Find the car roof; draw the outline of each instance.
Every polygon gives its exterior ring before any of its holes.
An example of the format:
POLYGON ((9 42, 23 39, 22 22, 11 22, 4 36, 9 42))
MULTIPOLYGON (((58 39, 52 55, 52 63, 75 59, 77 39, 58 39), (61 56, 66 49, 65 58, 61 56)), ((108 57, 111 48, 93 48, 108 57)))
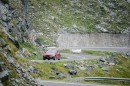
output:
POLYGON ((58 51, 54 50, 49 50, 45 53, 56 53, 58 51))

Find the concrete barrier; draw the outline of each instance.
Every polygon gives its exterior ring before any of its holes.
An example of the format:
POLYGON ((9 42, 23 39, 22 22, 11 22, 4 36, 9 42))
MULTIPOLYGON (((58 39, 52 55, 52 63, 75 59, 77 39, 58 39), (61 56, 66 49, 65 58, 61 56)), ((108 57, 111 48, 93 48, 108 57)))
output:
POLYGON ((100 33, 92 33, 88 34, 59 34, 59 36, 57 40, 57 43, 59 47, 67 48, 68 47, 130 47, 130 34, 116 34, 100 33))

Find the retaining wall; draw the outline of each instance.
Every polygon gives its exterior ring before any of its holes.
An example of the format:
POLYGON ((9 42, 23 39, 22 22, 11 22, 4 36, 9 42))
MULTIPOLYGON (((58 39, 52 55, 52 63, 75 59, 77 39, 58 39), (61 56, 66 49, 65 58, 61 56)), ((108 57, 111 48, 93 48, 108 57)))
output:
POLYGON ((116 34, 100 33, 91 33, 89 34, 59 34, 57 41, 59 47, 66 47, 64 48, 71 47, 130 47, 130 34, 116 34))

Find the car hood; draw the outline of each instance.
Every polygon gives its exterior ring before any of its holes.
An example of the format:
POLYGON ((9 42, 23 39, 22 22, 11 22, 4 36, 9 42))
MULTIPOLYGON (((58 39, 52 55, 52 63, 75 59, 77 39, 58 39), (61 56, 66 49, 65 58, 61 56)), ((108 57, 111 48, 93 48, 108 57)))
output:
POLYGON ((47 53, 43 55, 55 56, 55 53, 47 53))

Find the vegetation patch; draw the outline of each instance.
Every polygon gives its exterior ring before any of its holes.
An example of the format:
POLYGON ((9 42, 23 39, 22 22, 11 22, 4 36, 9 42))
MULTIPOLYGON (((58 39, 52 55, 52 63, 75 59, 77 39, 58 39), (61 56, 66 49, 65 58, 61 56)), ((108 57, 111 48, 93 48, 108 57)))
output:
POLYGON ((35 47, 37 46, 33 44, 28 42, 29 43, 25 42, 27 43, 23 42, 25 43, 19 42, 21 48, 23 49, 23 48, 27 49, 30 54, 30 55, 31 56, 26 58, 33 60, 31 59, 36 60, 42 60, 42 56, 44 52, 43 53, 43 49, 42 51, 39 47, 35 47))
POLYGON ((109 55, 114 55, 118 53, 114 52, 110 52, 104 51, 100 51, 88 50, 82 50, 83 55, 84 54, 95 55, 104 55, 102 56, 109 55))
POLYGON ((63 66, 63 63, 59 63, 61 62, 57 63, 32 63, 33 66, 37 68, 38 68, 39 72, 39 74, 34 74, 32 75, 36 78, 40 77, 42 79, 50 79, 51 76, 55 76, 56 75, 53 71, 52 73, 52 69, 55 69, 59 72, 65 74, 67 73, 67 68, 66 70, 63 66))
POLYGON ((71 53, 73 52, 68 49, 62 49, 64 50, 59 50, 60 53, 71 53))

